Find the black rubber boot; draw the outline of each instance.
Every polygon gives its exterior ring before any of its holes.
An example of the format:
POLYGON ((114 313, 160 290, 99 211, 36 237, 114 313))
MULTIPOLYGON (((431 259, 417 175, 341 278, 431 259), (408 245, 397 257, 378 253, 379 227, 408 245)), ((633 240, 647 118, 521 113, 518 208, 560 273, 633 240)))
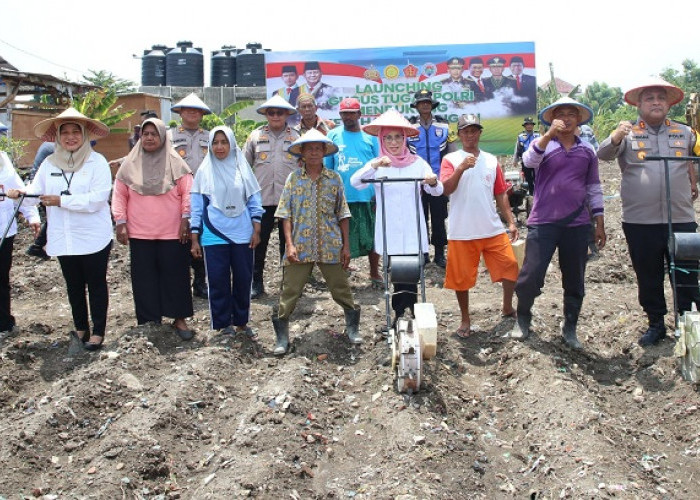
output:
POLYGON ((252 285, 251 290, 251 299, 255 299, 261 297, 265 293, 264 291, 263 278, 262 274, 254 273, 252 285))
POLYGON ((280 356, 286 354, 289 348, 289 322, 285 319, 273 318, 272 320, 274 329, 276 336, 276 344, 273 351, 273 355, 280 356))
POLYGON ((564 297, 564 321, 562 322, 561 329, 564 342, 573 349, 580 349, 583 347, 577 337, 577 323, 582 303, 580 299, 569 297, 564 297))
POLYGON ((532 314, 529 312, 517 312, 517 315, 515 324, 509 335, 511 339, 512 338, 519 340, 524 340, 528 338, 530 334, 530 330, 532 318, 532 314))
POLYGON ((440 246, 436 246, 435 249, 435 254, 434 261, 436 265, 442 268, 446 268, 446 261, 444 253, 444 247, 440 246))
POLYGON ((363 340, 359 331, 360 315, 360 306, 356 305, 354 310, 345 310, 346 333, 347 333, 349 339, 352 344, 361 344, 363 340))
POLYGON ((660 341, 666 337, 666 328, 663 316, 653 315, 649 315, 649 325, 647 330, 638 341, 639 345, 645 347, 657 344, 660 341))

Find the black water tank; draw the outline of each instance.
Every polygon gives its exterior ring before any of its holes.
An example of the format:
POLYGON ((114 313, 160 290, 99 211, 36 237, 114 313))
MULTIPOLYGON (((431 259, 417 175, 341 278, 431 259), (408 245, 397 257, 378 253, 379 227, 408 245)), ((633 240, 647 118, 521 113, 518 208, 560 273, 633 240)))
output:
POLYGON ((203 53, 201 48, 193 48, 192 42, 186 41, 177 42, 177 48, 170 50, 166 55, 166 82, 168 86, 199 87, 204 87, 204 60, 203 53))
POLYGON ((231 87, 236 85, 236 57, 238 52, 235 46, 224 46, 219 50, 213 51, 211 61, 211 87, 231 87))
POLYGON ((264 52, 260 43, 248 43, 245 49, 237 55, 236 62, 236 84, 240 87, 248 87, 265 86, 265 71, 264 52))
POLYGON ((166 54, 168 50, 167 46, 163 45, 153 45, 150 50, 144 50, 142 60, 142 86, 162 86, 166 85, 166 54))

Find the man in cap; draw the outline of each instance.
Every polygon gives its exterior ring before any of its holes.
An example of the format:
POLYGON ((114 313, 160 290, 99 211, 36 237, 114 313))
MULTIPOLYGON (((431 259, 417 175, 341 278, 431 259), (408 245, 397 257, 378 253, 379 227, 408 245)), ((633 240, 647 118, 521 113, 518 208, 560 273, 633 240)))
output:
MULTIPOLYGON (((251 298, 257 298, 264 293, 263 276, 268 244, 275 221, 275 211, 288 175, 299 167, 296 158, 286 150, 300 135, 287 124, 288 117, 296 113, 296 109, 280 96, 275 95, 256 109, 259 114, 266 116, 268 123, 252 131, 243 149, 246 159, 253 169, 261 189, 262 203, 265 211, 262 218, 261 225, 260 243, 255 249, 255 257, 251 298)), ((280 257, 284 254, 285 242, 282 226, 278 225, 280 257)))
POLYGON ((501 169, 495 156, 480 149, 479 142, 483 128, 476 114, 461 115, 458 121, 458 135, 464 149, 447 154, 442 161, 440 178, 444 186, 444 193, 450 197, 450 207, 448 223, 448 257, 444 288, 455 290, 461 315, 461 323, 455 334, 462 338, 469 337, 471 330, 469 307, 469 290, 475 286, 482 253, 492 281, 502 283, 503 293, 502 316, 511 318, 515 312, 512 303, 514 285, 518 274, 518 265, 510 243, 518 239, 518 232, 508 200, 506 183, 501 169), (494 201, 509 226, 506 232, 494 205, 494 201))
MULTIPOLYGON (((624 97, 627 103, 638 108, 638 117, 635 122, 623 121, 600 145, 597 156, 603 160, 617 159, 622 172, 620 195, 622 202, 622 225, 638 284, 638 300, 648 318, 648 328, 639 341, 642 346, 654 345, 665 337, 664 316, 667 312, 664 290, 664 263, 667 259, 668 219, 664 162, 660 160, 645 161, 645 156, 690 156, 696 144, 696 136, 691 128, 668 118, 669 108, 682 100, 684 95, 681 89, 662 80, 655 78, 628 91, 624 97)), ((691 162, 670 160, 668 164, 670 180, 672 230, 679 233, 684 232, 695 233, 697 227, 693 202, 698 196, 695 170, 691 162)), ((700 306, 700 297, 698 289, 698 261, 676 261, 677 312, 690 311, 692 303, 700 306)))
POLYGON ((335 127, 335 123, 330 120, 325 120, 317 114, 318 109, 315 98, 310 94, 301 94, 298 99, 297 104, 297 110, 301 118, 293 128, 301 135, 314 128, 326 136, 329 130, 335 127))
POLYGON ((297 84, 298 76, 297 66, 293 65, 283 65, 281 77, 284 83, 283 87, 275 91, 273 95, 277 95, 283 98, 293 106, 296 106, 300 90, 297 84))
POLYGON ((493 94, 491 90, 486 88, 485 82, 482 78, 484 67, 484 63, 482 57, 475 57, 470 59, 469 64, 469 79, 468 77, 469 86, 474 94, 474 98, 473 102, 482 102, 493 98, 493 94))
POLYGON ((499 56, 495 56, 487 60, 491 76, 483 79, 485 90, 491 94, 503 88, 512 88, 513 84, 512 80, 503 76, 503 72, 505 63, 505 59, 499 56))
MULTIPOLYGON (((208 152, 209 132, 200 126, 203 116, 212 112, 209 108, 199 97, 192 93, 170 108, 172 112, 180 114, 181 120, 180 125, 170 129, 171 138, 173 147, 186 162, 194 175, 208 152)), ((208 298, 205 266, 203 258, 192 257, 191 264, 194 274, 192 287, 194 295, 201 298, 208 298)))
POLYGON ((581 345, 577 337, 577 324, 585 292, 584 284, 591 216, 595 219, 595 240, 599 249, 604 246, 606 239, 604 225, 602 188, 600 183, 597 157, 592 147, 578 138, 576 134, 578 126, 592 119, 592 109, 568 97, 563 97, 540 112, 540 121, 551 128, 541 137, 536 139, 523 155, 525 165, 536 170, 537 182, 535 186, 533 207, 529 217, 524 261, 515 288, 518 300, 516 325, 510 335, 514 338, 523 339, 529 336, 534 300, 541 292, 553 253, 557 248, 562 278, 564 319, 561 330, 564 342, 571 348, 580 349, 581 345))
POLYGON ((282 221, 286 243, 286 252, 284 256, 283 279, 277 315, 273 317, 273 325, 276 335, 275 355, 285 355, 289 346, 289 319, 315 265, 320 269, 333 298, 343 308, 346 322, 346 332, 351 343, 358 344, 363 342, 359 331, 360 307, 355 303, 346 272, 350 261, 349 234, 349 219, 351 215, 345 199, 343 182, 337 173, 324 168, 323 158, 336 152, 337 148, 328 138, 313 128, 290 146, 289 152, 302 158, 302 167, 293 172, 287 179, 275 215, 282 221))
MULTIPOLYGON (((417 127, 419 135, 408 138, 407 143, 410 150, 424 159, 431 167, 436 176, 440 178, 440 167, 442 159, 449 150, 453 150, 452 143, 448 140, 449 128, 446 121, 442 118, 433 114, 433 110, 437 108, 439 103, 433 100, 432 92, 426 89, 422 89, 414 94, 414 101, 410 106, 418 111, 418 115, 410 117, 409 121, 417 127)), ((447 216, 448 199, 446 195, 432 196, 422 190, 422 201, 426 222, 430 219, 430 241, 435 248, 434 263, 443 269, 446 265, 444 250, 447 244, 447 236, 445 228, 445 220, 447 216)))
POLYGON ((328 138, 339 148, 337 153, 324 159, 326 167, 337 172, 342 179, 345 187, 345 194, 351 214, 349 239, 351 258, 368 255, 370 270, 370 279, 374 285, 379 286, 383 283, 379 270, 379 256, 374 250, 374 227, 375 223, 374 190, 372 186, 362 190, 357 190, 351 184, 350 179, 353 174, 360 169, 369 161, 379 156, 380 152, 377 138, 366 133, 360 128, 361 106, 359 100, 355 98, 344 98, 339 104, 339 111, 343 125, 335 128, 328 133, 328 138))
POLYGON ((449 77, 440 81, 443 93, 452 93, 454 97, 452 101, 453 105, 460 108, 465 106, 467 102, 467 95, 465 91, 469 88, 469 82, 463 75, 464 59, 459 57, 452 57, 447 62, 449 77))
POLYGON ((333 107, 329 101, 335 94, 333 87, 321 81, 323 75, 320 64, 316 61, 307 61, 304 65, 304 77, 307 83, 300 85, 300 94, 305 93, 311 94, 315 98, 317 106, 321 109, 330 109, 333 107))
POLYGON ((524 120, 522 125, 524 129, 517 137, 514 151, 513 166, 515 169, 520 164, 528 189, 528 193, 532 196, 534 192, 535 180, 535 176, 534 169, 526 167, 522 160, 523 155, 531 145, 533 141, 540 137, 540 134, 534 130, 535 122, 533 118, 528 116, 524 120))

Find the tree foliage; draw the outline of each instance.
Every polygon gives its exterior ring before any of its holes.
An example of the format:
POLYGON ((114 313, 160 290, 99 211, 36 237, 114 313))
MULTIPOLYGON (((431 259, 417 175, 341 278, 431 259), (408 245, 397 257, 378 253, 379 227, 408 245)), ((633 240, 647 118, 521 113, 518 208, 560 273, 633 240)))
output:
POLYGON ((690 94, 700 92, 700 68, 693 60, 687 59, 682 62, 682 71, 668 67, 663 70, 660 75, 663 79, 681 88, 685 94, 684 100, 672 107, 669 114, 673 118, 681 121, 685 121, 685 110, 688 100, 690 94))
POLYGON ((105 70, 97 70, 90 69, 88 75, 81 75, 84 82, 94 85, 106 90, 112 90, 116 94, 118 94, 135 91, 136 85, 134 82, 120 78, 105 70))
POLYGON ((131 116, 137 111, 135 110, 123 110, 121 105, 115 106, 118 97, 115 89, 106 89, 98 91, 92 91, 74 96, 72 106, 86 116, 100 121, 109 127, 112 132, 122 132, 127 131, 124 129, 113 128, 114 125, 131 116))
POLYGON ((201 126, 207 130, 210 130, 217 126, 224 125, 230 126, 234 133, 237 143, 240 145, 244 144, 252 131, 264 123, 249 119, 241 119, 237 116, 240 111, 253 105, 255 101, 249 100, 242 100, 231 104, 218 115, 214 113, 204 116, 201 126))
POLYGON ((16 166, 19 161, 25 154, 24 148, 28 145, 28 141, 20 140, 13 139, 3 135, 4 136, 0 136, 0 151, 5 151, 16 166))

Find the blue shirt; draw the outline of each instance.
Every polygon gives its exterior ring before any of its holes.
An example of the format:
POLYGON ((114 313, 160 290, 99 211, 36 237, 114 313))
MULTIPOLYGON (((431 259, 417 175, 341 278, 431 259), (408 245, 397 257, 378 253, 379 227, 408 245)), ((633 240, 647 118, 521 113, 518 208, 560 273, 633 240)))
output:
POLYGON ((260 222, 263 212, 261 196, 259 192, 248 198, 245 211, 236 217, 227 217, 220 210, 213 206, 209 197, 198 193, 191 193, 191 223, 192 231, 200 234, 200 246, 206 246, 228 244, 232 241, 237 244, 245 244, 250 242, 253 232, 253 221, 260 222), (216 234, 217 232, 225 236, 229 241, 216 234))
POLYGON ((337 172, 342 178, 345 188, 345 195, 348 203, 359 202, 370 202, 374 197, 374 190, 372 185, 369 189, 357 190, 350 184, 350 177, 364 166, 369 161, 379 156, 379 146, 377 138, 362 131, 354 132, 346 131, 342 125, 329 131, 327 137, 340 148, 337 154, 325 158, 324 162, 326 167, 337 172))

